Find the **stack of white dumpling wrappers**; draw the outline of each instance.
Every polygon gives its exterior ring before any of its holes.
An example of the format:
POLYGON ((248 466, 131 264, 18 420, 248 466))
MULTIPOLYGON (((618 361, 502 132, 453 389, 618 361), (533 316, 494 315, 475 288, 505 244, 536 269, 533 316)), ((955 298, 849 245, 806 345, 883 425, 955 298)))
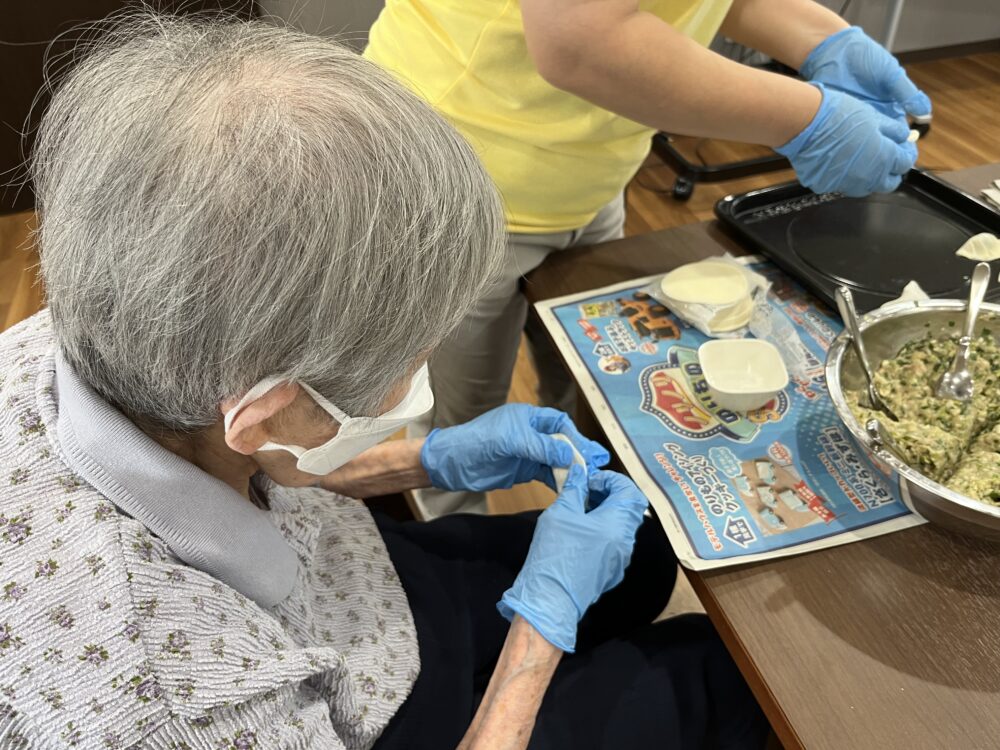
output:
POLYGON ((683 265, 673 270, 644 290, 669 308, 671 312, 706 335, 715 338, 740 338, 744 336, 752 314, 754 298, 767 292, 770 285, 766 278, 727 253, 683 265))

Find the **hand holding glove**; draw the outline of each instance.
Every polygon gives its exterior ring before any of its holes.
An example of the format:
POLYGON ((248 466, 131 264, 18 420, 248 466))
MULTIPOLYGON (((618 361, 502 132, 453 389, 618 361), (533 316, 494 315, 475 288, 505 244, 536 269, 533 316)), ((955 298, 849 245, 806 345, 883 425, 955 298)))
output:
POLYGON ((916 145, 908 142, 909 128, 904 120, 887 117, 855 97, 816 83, 824 98, 813 119, 796 137, 774 150, 789 159, 801 183, 815 192, 840 192, 851 197, 862 197, 874 192, 891 192, 900 184, 902 177, 914 166, 917 156, 916 145))
POLYGON ((557 432, 566 435, 586 461, 590 470, 606 465, 611 457, 603 447, 581 435, 567 414, 557 410, 521 404, 509 404, 497 408, 460 426, 432 430, 421 449, 420 459, 434 486, 446 490, 484 491, 509 487, 537 479, 556 489, 551 467, 568 467, 573 461, 573 452, 569 445, 551 436, 557 432))
POLYGON ((547 640, 563 651, 572 652, 575 648, 578 623, 588 608, 605 592, 620 583, 631 558, 636 534, 649 502, 632 481, 623 475, 608 471, 597 471, 589 476, 581 467, 573 465, 561 495, 539 517, 526 560, 512 587, 506 591, 497 606, 501 614, 510 621, 518 613, 547 640), (588 495, 592 509, 588 510, 588 495))

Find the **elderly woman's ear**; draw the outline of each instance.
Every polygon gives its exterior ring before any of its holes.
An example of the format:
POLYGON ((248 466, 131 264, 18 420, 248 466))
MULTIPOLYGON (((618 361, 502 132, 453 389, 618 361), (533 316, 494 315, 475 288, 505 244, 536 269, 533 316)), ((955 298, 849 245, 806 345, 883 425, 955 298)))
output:
MULTIPOLYGON (((252 455, 273 437, 268 427, 267 421, 292 404, 301 392, 301 388, 296 383, 284 383, 271 389, 257 399, 243 407, 233 418, 225 435, 226 444, 233 450, 244 455, 252 455)), ((223 414, 237 407, 241 398, 234 398, 223 402, 220 407, 223 414)))

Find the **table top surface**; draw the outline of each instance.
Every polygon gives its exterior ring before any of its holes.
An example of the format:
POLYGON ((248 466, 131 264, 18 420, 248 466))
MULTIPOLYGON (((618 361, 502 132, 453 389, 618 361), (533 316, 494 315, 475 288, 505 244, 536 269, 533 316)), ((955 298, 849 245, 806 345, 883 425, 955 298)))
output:
MULTIPOLYGON (((837 750, 868 748, 1000 748, 1000 546, 954 535, 929 524, 877 538, 771 562, 687 574, 786 748, 804 747, 837 750)), ((665 230, 553 256, 526 279, 525 292, 533 302, 664 271, 683 263, 725 251, 744 252, 716 221, 665 230)), ((1000 163, 941 175, 973 195, 1000 175, 1000 163)))

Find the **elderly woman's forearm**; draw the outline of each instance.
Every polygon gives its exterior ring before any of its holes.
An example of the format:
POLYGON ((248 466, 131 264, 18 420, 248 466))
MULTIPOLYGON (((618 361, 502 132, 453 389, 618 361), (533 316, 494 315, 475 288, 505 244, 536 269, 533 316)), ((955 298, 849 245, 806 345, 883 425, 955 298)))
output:
POLYGON ((526 0, 522 3, 528 47, 542 76, 553 85, 645 125, 669 132, 778 146, 788 142, 812 120, 822 100, 819 90, 801 81, 738 64, 700 46, 652 14, 639 10, 634 0, 607 0, 587 4, 578 0, 526 0))
POLYGON ((390 440, 369 449, 339 469, 323 477, 319 484, 325 489, 352 497, 369 497, 406 491, 430 486, 430 481, 420 461, 420 451, 425 441, 420 439, 390 440))
POLYGON ((798 69, 812 50, 827 37, 847 27, 848 23, 834 12, 810 0, 735 0, 719 32, 740 43, 764 53, 794 68, 798 69))
POLYGON ((471 725, 457 750, 520 750, 527 747, 543 697, 562 654, 561 650, 549 643, 526 621, 517 615, 513 621, 493 675, 471 725))

